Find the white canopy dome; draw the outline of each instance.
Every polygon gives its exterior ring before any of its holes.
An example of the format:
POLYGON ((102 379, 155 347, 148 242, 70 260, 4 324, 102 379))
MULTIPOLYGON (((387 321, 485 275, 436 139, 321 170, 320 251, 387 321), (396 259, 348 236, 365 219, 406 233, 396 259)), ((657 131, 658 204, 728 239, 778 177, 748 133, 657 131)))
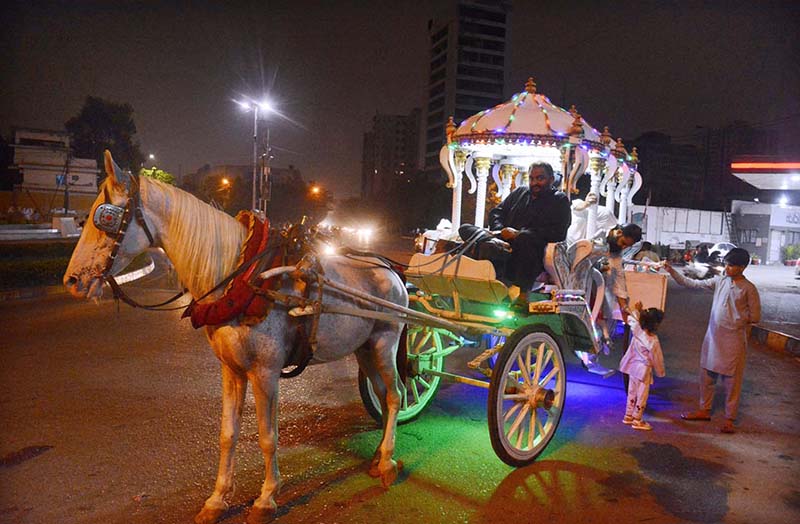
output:
POLYGON ((484 151, 488 145, 495 155, 513 155, 515 146, 558 146, 567 142, 579 143, 589 150, 602 151, 607 147, 613 150, 617 144, 611 138, 607 131, 600 133, 585 120, 581 116, 574 107, 566 110, 552 103, 548 97, 536 91, 536 83, 529 77, 524 91, 516 94, 508 101, 480 112, 466 119, 455 130, 449 129, 448 142, 457 144, 457 147, 470 150, 473 144, 484 151))

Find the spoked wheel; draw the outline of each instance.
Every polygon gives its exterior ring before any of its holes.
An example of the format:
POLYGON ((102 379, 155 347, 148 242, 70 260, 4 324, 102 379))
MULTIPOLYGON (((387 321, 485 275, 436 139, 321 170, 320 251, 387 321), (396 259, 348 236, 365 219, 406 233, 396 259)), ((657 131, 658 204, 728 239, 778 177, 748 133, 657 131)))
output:
POLYGON ((513 333, 508 339, 493 369, 488 398, 488 418, 491 443, 498 457, 509 465, 517 467, 528 465, 544 450, 556 432, 564 408, 566 389, 566 371, 558 339, 547 326, 534 325, 525 327, 513 333))
MULTIPOLYGON (((460 338, 445 330, 431 327, 409 326, 407 337, 407 376, 405 384, 405 390, 402 394, 398 423, 402 424, 414 420, 430 404, 440 385, 441 377, 428 374, 429 370, 442 371, 444 359, 443 352, 449 352, 462 345, 460 338)), ((382 410, 380 400, 367 377, 359 370, 358 381, 360 394, 365 407, 369 414, 380 423, 382 419, 382 410)))

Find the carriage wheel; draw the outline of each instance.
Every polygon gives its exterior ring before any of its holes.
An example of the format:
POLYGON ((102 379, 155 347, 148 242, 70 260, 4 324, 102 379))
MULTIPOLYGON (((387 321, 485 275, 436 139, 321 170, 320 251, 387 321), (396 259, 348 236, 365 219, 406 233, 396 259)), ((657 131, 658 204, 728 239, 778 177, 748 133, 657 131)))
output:
MULTIPOLYGON (((442 329, 429 327, 409 326, 407 337, 407 378, 405 384, 405 390, 402 394, 398 423, 406 423, 416 418, 432 401, 441 382, 441 377, 430 375, 427 371, 432 369, 440 372, 443 368, 444 356, 435 356, 448 348, 461 345, 461 340, 450 332, 442 329)), ((360 395, 367 411, 380 424, 382 411, 380 401, 367 377, 359 370, 358 382, 360 395)))
POLYGON ((533 325, 519 329, 509 337, 493 369, 488 398, 488 418, 491 443, 498 457, 509 465, 517 467, 528 465, 544 450, 556 432, 564 408, 566 392, 566 371, 559 340, 547 326, 533 325))

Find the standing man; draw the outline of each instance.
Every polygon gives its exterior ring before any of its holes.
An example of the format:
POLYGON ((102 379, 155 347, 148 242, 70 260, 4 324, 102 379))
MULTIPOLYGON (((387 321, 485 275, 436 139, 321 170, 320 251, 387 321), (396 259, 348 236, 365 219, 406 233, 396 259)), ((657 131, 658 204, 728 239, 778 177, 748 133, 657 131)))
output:
POLYGON ((637 224, 625 224, 611 229, 606 236, 606 240, 608 252, 607 259, 607 265, 604 269, 606 300, 604 314, 607 320, 611 321, 615 303, 619 307, 623 322, 627 325, 629 310, 629 297, 624 269, 623 250, 642 240, 642 230, 637 224))
POLYGON ((750 260, 750 255, 744 248, 734 248, 725 257, 725 273, 710 280, 689 279, 666 262, 665 268, 678 283, 688 288, 713 290, 714 294, 708 327, 701 348, 699 410, 681 414, 681 419, 697 421, 711 421, 711 410, 717 379, 721 379, 726 391, 725 413, 726 421, 720 428, 723 433, 734 433, 745 364, 747 341, 750 326, 760 321, 761 314, 759 293, 754 284, 744 277, 743 273, 750 260))
MULTIPOLYGON (((627 326, 629 313, 629 297, 624 269, 623 250, 642 240, 642 230, 637 224, 625 224, 611 229, 606 235, 606 250, 605 262, 601 267, 605 283, 605 294, 602 311, 605 321, 602 326, 605 347, 610 348, 610 341, 616 322, 613 316, 614 308, 618 305, 623 323, 627 326)), ((584 366, 589 372, 600 375, 607 378, 615 372, 606 368, 597 362, 597 355, 582 351, 575 351, 576 355, 580 358, 584 366)))
MULTIPOLYGON (((548 163, 540 162, 531 165, 529 169, 529 185, 518 187, 496 207, 489 212, 489 227, 494 235, 510 246, 511 252, 505 266, 505 278, 521 289, 517 303, 527 303, 528 294, 537 278, 544 270, 544 252, 547 244, 564 240, 571 221, 571 206, 567 196, 554 188, 555 176, 552 168, 548 163)), ((460 229, 461 238, 466 238, 478 228, 467 224, 460 229)))

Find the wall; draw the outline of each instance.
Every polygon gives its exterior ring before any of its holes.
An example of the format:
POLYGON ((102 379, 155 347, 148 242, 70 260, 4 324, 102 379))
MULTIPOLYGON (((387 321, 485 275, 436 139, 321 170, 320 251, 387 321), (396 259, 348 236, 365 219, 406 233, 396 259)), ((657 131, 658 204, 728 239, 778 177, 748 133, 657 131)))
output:
POLYGON ((735 243, 740 247, 747 249, 750 253, 758 255, 762 261, 768 261, 768 248, 770 224, 770 214, 739 214, 735 216, 736 229, 739 231, 739 237, 735 243))
MULTIPOLYGON (((681 208, 647 206, 646 211, 646 218, 641 224, 645 239, 654 244, 664 244, 682 248, 686 241, 696 244, 702 242, 728 242, 729 238, 724 212, 716 211, 697 210, 681 208)), ((645 206, 635 205, 631 209, 631 214, 634 222, 639 223, 636 216, 645 213, 645 206)))

